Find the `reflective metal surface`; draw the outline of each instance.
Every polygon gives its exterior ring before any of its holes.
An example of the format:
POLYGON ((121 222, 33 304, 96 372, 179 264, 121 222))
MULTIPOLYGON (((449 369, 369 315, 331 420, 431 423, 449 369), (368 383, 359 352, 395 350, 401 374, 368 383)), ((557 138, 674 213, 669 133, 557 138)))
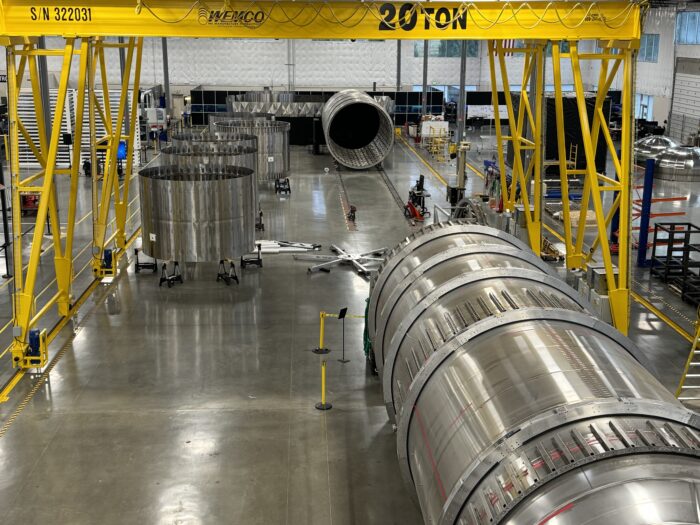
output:
POLYGON ((213 121, 210 126, 214 134, 223 132, 229 134, 251 134, 256 136, 258 140, 258 162, 257 181, 272 181, 289 176, 290 163, 289 140, 290 123, 260 119, 256 120, 244 119, 226 119, 213 121))
POLYGON ((168 146, 161 149, 160 155, 157 159, 160 165, 167 166, 176 166, 182 169, 207 170, 220 170, 228 166, 235 166, 248 168, 256 172, 258 159, 256 144, 257 140, 253 135, 251 145, 227 144, 218 144, 214 151, 208 145, 216 143, 193 143, 188 146, 168 146))
POLYGON ((657 157, 657 162, 654 177, 660 179, 664 180, 685 181, 700 181, 700 148, 688 146, 680 146, 673 148, 667 149, 657 157))
POLYGON ((323 107, 322 122, 326 142, 330 153, 339 164, 352 169, 366 169, 381 163, 391 150, 394 140, 393 122, 386 110, 364 92, 353 90, 344 90, 331 97, 323 107))
MULTIPOLYGON (((576 292, 554 276, 529 251, 518 256, 516 247, 464 244, 416 260, 403 272, 393 274, 411 259, 411 249, 421 250, 419 239, 436 235, 433 228, 396 248, 382 267, 393 270, 371 297, 370 310, 375 313, 376 331, 373 335, 373 351, 382 371, 385 402, 391 416, 396 409, 398 455, 403 475, 416 492, 426 523, 455 524, 551 524, 612 523, 604 509, 625 508, 625 512, 612 513, 623 523, 658 523, 634 517, 660 515, 662 521, 695 523, 691 505, 694 483, 700 483, 700 418, 685 408, 646 370, 641 352, 614 328, 590 316, 576 292), (674 512, 669 497, 676 490, 682 491, 674 512), (627 490, 649 490, 632 496, 618 502, 627 490), (382 297, 381 309, 375 304, 382 297)), ((473 229, 483 235, 488 228, 461 224, 461 236, 473 229)), ((493 237, 508 242, 510 236, 493 231, 493 237)))
POLYGON ((368 327, 370 335, 374 336, 376 329, 378 312, 383 309, 388 295, 413 271, 434 256, 459 247, 471 247, 475 244, 495 244, 516 247, 526 251, 527 247, 521 240, 493 228, 475 226, 466 220, 453 220, 427 226, 412 234, 389 252, 372 281, 371 296, 368 314, 368 327))
POLYGON ((214 262, 224 258, 236 258, 253 250, 255 238, 255 222, 257 202, 256 187, 253 170, 245 167, 225 166, 214 169, 201 167, 160 166, 141 169, 139 176, 143 239, 143 249, 146 254, 161 260, 175 260, 181 262, 214 262), (151 242, 151 235, 155 235, 155 240, 151 242))
POLYGON ((634 145, 634 152, 638 163, 643 163, 648 159, 655 159, 666 150, 670 148, 674 148, 680 146, 677 142, 670 138, 665 136, 655 135, 651 135, 637 140, 634 145))

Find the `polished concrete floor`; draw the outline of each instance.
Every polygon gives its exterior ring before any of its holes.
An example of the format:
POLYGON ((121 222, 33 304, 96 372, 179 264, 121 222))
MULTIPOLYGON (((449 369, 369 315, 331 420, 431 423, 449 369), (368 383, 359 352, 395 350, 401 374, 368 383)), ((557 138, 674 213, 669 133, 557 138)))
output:
MULTIPOLYGON (((395 436, 382 405, 379 380, 366 368, 362 346, 362 321, 353 319, 345 321, 347 364, 340 363, 341 324, 331 319, 327 321, 328 395, 333 410, 321 413, 313 407, 320 399, 320 358, 309 350, 318 345, 318 313, 348 307, 351 314, 363 314, 369 285, 349 268, 338 268, 327 274, 307 274, 307 264, 286 255, 264 256, 264 267, 239 270, 241 285, 216 283, 216 265, 203 265, 186 269, 185 283, 171 289, 158 287, 158 275, 125 266, 114 286, 101 288, 85 305, 75 325, 56 342, 55 350, 66 348, 45 384, 31 392, 36 378, 23 381, 0 411, 0 501, 3 523, 109 524, 136 523, 189 524, 405 524, 422 523, 420 512, 401 479, 395 453, 395 436)), ((260 191, 267 238, 322 243, 325 252, 330 242, 357 252, 393 245, 416 228, 408 223, 378 172, 335 172, 329 156, 312 156, 301 148, 293 149, 292 196, 280 197, 270 189, 260 191), (356 226, 351 228, 344 219, 343 204, 358 207, 356 226)), ((657 365, 662 381, 671 389, 689 348, 677 334, 634 304, 632 335, 657 365)), ((444 204, 444 188, 403 144, 397 146, 385 164, 386 174, 403 199, 418 174, 424 172, 433 203, 444 204)), ((691 310, 675 303, 683 316, 691 310)), ((450 166, 436 166, 447 175, 450 166)), ((664 292, 662 301, 674 301, 664 292)))

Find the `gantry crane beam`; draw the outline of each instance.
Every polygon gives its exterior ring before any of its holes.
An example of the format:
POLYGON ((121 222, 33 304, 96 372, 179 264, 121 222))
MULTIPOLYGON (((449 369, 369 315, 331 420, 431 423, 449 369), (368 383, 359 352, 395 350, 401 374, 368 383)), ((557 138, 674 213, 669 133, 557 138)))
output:
POLYGON ((523 2, 362 2, 340 1, 320 2, 268 1, 238 2, 206 0, 126 0, 64 1, 2 0, 0 4, 0 35, 15 36, 71 35, 77 36, 197 37, 335 39, 468 39, 474 40, 523 39, 561 40, 568 39, 614 39, 631 40, 640 38, 641 5, 636 2, 595 1, 581 2, 545 1, 523 2))

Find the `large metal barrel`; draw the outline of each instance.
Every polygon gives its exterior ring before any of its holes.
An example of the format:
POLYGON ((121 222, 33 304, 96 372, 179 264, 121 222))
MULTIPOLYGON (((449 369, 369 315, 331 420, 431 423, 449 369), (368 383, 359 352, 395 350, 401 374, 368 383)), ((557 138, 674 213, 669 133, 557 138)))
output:
POLYGON ((382 369, 385 403, 397 422, 397 449, 403 476, 416 493, 426 524, 519 524, 700 523, 700 417, 682 406, 647 370, 648 365, 639 350, 615 329, 588 314, 586 302, 513 237, 491 229, 492 243, 483 242, 489 228, 451 224, 452 235, 439 235, 436 226, 402 243, 388 255, 373 286, 383 282, 381 293, 372 293, 369 310, 376 312, 375 357, 382 369), (465 242, 431 254, 427 247, 460 238, 465 242), (374 303, 383 297, 381 309, 374 303))
POLYGON ((227 119, 211 122, 212 133, 247 134, 255 135, 258 140, 258 164, 257 181, 272 181, 287 177, 290 169, 289 134, 290 126, 288 122, 266 120, 234 119, 227 119))
POLYGON ((365 93, 357 90, 344 90, 332 96, 323 107, 322 116, 322 124, 327 145, 329 152, 339 164, 352 169, 366 169, 380 164, 386 157, 392 148, 394 140, 393 122, 390 116, 383 107, 365 93))
POLYGON ((250 136, 251 140, 247 143, 237 143, 231 144, 214 142, 210 143, 195 142, 188 145, 170 146, 162 148, 159 157, 160 165, 171 166, 176 166, 183 168, 210 170, 220 170, 227 166, 246 167, 256 172, 258 159, 257 152, 257 140, 254 136, 250 136), (209 147, 215 145, 215 148, 209 147))
POLYGON ((170 166, 148 167, 140 171, 139 176, 144 251, 149 256, 164 260, 176 260, 180 262, 207 262, 239 257, 254 250, 257 195, 253 169, 231 165, 214 168, 170 166))

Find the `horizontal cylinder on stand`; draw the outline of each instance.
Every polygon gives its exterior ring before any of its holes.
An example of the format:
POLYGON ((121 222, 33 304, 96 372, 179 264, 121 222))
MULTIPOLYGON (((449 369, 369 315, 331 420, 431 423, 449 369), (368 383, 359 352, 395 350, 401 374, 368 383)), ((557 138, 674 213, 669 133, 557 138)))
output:
POLYGON ((223 133, 237 134, 241 133, 255 135, 258 140, 258 164, 257 181, 272 181, 288 177, 290 169, 290 161, 289 140, 290 126, 288 122, 268 120, 233 119, 213 120, 210 125, 212 134, 223 133))
POLYGON ((391 117, 384 107, 364 92, 355 90, 343 90, 334 95, 324 104, 322 112, 322 125, 328 150, 335 160, 343 166, 353 169, 368 169, 381 163, 390 152, 394 142, 394 127, 391 117))
POLYGON ((146 254, 157 259, 184 262, 214 262, 224 259, 233 259, 254 251, 257 202, 256 184, 253 169, 238 166, 192 167, 174 165, 149 167, 140 170, 139 182, 142 222, 143 249, 146 254))
POLYGON ((430 227, 409 237, 388 254, 373 282, 368 317, 374 355, 382 375, 385 405, 397 425, 397 449, 403 477, 416 493, 426 524, 535 524, 700 523, 697 504, 700 484, 700 416, 682 406, 648 370, 648 360, 630 340, 589 313, 589 304, 517 239, 492 228, 452 222, 430 227))

